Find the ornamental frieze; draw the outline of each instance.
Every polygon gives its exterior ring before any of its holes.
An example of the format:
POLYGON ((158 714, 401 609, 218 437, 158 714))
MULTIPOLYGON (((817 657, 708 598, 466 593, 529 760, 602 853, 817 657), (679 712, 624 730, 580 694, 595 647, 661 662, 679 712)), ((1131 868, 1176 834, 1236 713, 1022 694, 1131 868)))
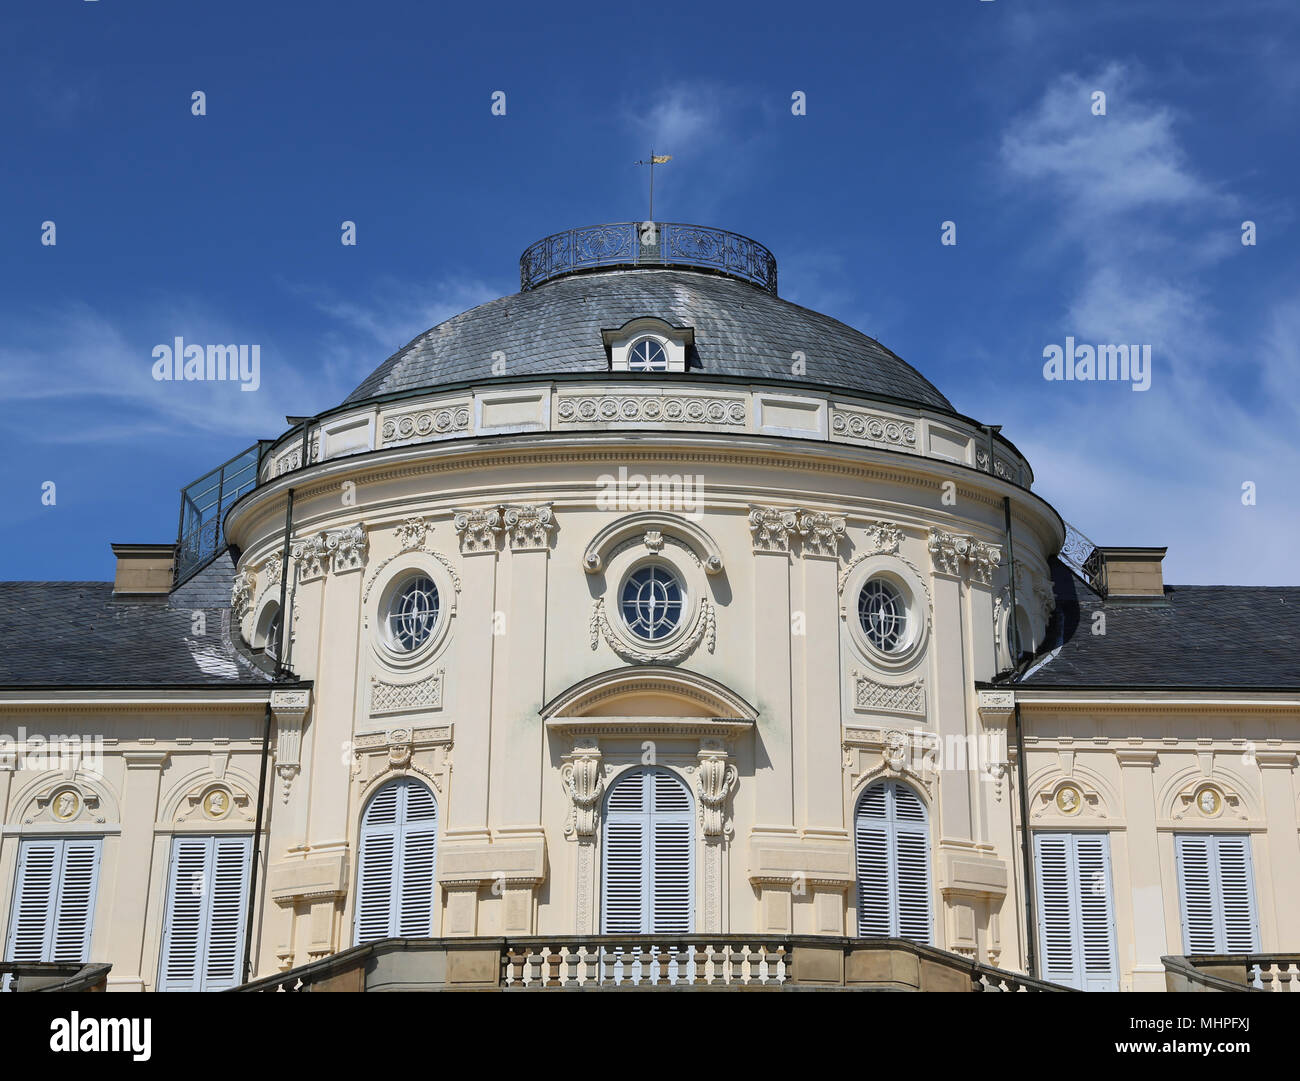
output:
POLYGON ((919 680, 903 684, 888 684, 879 682, 858 671, 854 671, 854 710, 865 712, 886 712, 920 716, 924 716, 926 711, 924 682, 919 680))
POLYGON ((370 715, 378 715, 416 709, 441 709, 443 692, 443 670, 438 671, 413 683, 394 683, 372 678, 370 698, 370 715))
POLYGON ((434 407, 386 416, 381 425, 381 439, 384 445, 391 446, 437 436, 469 431, 470 424, 470 411, 467 405, 434 407))
POLYGON ((892 418, 853 410, 832 408, 830 419, 831 433, 849 439, 884 444, 915 452, 917 441, 917 432, 915 423, 896 420, 892 418))
POLYGON ((556 410, 559 423, 609 422, 690 423, 732 425, 745 425, 747 418, 746 402, 736 399, 720 397, 589 395, 561 397, 556 410))

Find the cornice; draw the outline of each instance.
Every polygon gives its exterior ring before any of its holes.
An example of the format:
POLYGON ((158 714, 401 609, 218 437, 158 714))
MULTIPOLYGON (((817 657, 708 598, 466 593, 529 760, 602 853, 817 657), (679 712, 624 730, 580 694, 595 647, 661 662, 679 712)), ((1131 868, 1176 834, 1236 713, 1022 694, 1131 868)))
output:
POLYGON ((1100 710, 1130 713, 1206 712, 1212 710, 1222 712, 1300 712, 1300 692, 1243 691, 1226 693, 1222 691, 1190 692, 1185 690, 1138 690, 1112 689, 1093 691, 1056 691, 1009 685, 1006 690, 1014 693, 1015 700, 1025 711, 1036 713, 1096 712, 1100 710))
POLYGON ((497 467, 613 462, 623 464, 672 461, 676 454, 686 464, 757 466, 899 484, 939 492, 945 482, 956 480, 960 502, 1000 510, 1003 494, 1013 494, 1021 505, 1016 512, 1029 515, 1033 529, 1043 535, 1064 536, 1059 516, 1041 497, 1006 480, 960 462, 855 445, 754 434, 646 431, 637 433, 634 447, 623 432, 589 432, 579 437, 566 433, 541 432, 477 437, 470 440, 409 445, 333 459, 267 481, 242 498, 227 516, 227 529, 238 530, 240 517, 255 516, 263 501, 278 500, 284 488, 293 487, 300 504, 320 496, 336 496, 339 477, 346 474, 365 484, 497 467))

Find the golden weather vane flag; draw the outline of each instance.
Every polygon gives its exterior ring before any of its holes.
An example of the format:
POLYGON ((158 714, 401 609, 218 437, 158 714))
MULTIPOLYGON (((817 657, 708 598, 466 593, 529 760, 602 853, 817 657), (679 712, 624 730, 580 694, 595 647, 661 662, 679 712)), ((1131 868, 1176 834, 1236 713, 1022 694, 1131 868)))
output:
POLYGON ((647 160, 640 160, 633 164, 648 165, 650 171, 649 194, 649 221, 654 222, 653 207, 653 186, 654 166, 669 163, 672 159, 671 155, 655 155, 652 149, 650 156, 647 160))

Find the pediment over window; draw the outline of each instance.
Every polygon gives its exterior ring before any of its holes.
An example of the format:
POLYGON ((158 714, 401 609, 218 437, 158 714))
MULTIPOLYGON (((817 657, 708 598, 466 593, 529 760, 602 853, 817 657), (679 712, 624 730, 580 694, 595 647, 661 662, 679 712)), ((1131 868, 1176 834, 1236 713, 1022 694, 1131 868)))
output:
POLYGON ((575 735, 636 735, 664 734, 730 740, 753 729, 758 713, 750 704, 723 685, 707 677, 673 668, 641 666, 602 673, 577 683, 548 702, 540 711, 549 730, 575 735))

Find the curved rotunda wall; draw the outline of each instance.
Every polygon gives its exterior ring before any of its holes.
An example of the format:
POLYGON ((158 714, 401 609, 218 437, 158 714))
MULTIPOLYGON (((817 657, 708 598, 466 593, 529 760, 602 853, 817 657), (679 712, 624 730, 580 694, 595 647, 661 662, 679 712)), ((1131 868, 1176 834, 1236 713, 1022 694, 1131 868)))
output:
MULTIPOLYGON (((315 685, 300 777, 292 782, 270 849, 340 853, 342 880, 353 875, 361 806, 383 779, 409 771, 424 778, 439 799, 441 901, 434 934, 594 933, 599 927, 600 831, 574 799, 573 772, 595 768, 602 782, 641 760, 647 745, 699 795, 703 778, 722 770, 714 823, 701 811, 697 833, 696 926, 701 932, 782 930, 842 934, 854 928, 852 806, 897 732, 914 748, 898 772, 933 808, 933 852, 943 837, 975 847, 994 843, 991 824, 1007 812, 972 772, 938 773, 919 750, 927 738, 962 737, 979 727, 971 683, 998 671, 997 608, 1006 586, 1001 556, 1002 481, 952 463, 877 450, 751 437, 608 431, 437 443, 330 461, 260 487, 227 522, 250 588, 240 624, 251 635, 262 606, 278 602, 285 487, 295 486, 288 664, 315 685), (630 574, 652 563, 678 574, 685 597, 680 629, 660 643, 639 642, 621 619, 619 591, 630 574), (385 598, 411 573, 436 585, 440 612, 428 642, 406 657, 384 644, 385 598), (891 582, 906 602, 911 630, 898 656, 884 656, 865 639, 856 612, 861 586, 879 576, 891 582), (544 717, 545 706, 586 681, 597 704, 544 717), (641 689, 600 699, 601 682, 629 672, 648 673, 641 689), (649 478, 660 478, 660 506, 645 505, 649 478), (956 506, 942 502, 944 480, 952 480, 956 506), (795 900, 806 876, 811 904, 795 900), (726 692, 692 690, 697 679, 726 692)), ((1016 503, 1018 572, 1043 584, 1057 526, 1049 507, 1021 490, 1016 503)), ((935 944, 975 948, 990 909, 951 921, 937 892, 935 944)), ((294 942, 303 909, 283 910, 282 941, 294 942)), ((337 899, 342 927, 352 926, 352 887, 337 899)), ((271 875, 289 875, 295 855, 271 875)))
MULTIPOLYGON (((934 944, 1016 964, 1015 906, 1003 905, 1013 850, 1009 804, 983 767, 1006 768, 1005 721, 984 727, 974 684, 1006 667, 1010 593, 1004 551, 1003 497, 1012 503, 1019 608, 1041 636, 1051 601, 1048 561, 1063 538, 1059 517, 1030 491, 1031 469, 1009 442, 960 414, 916 370, 863 334, 733 277, 678 267, 534 275, 526 289, 440 324, 387 361, 341 406, 291 431, 264 453, 259 485, 227 516, 227 536, 241 553, 235 617, 247 640, 278 604, 287 489, 294 489, 286 664, 315 687, 300 746, 301 776, 289 768, 271 832, 271 890, 279 905, 263 948, 263 967, 342 947, 356 916, 355 859, 365 802, 395 776, 417 776, 438 803, 436 936, 598 933, 616 901, 603 892, 610 866, 602 799, 621 778, 650 765, 684 785, 695 809, 686 843, 690 906, 670 918, 699 931, 851 933, 858 924, 853 810, 863 791, 885 779, 907 786, 924 807, 934 871, 926 878, 934 944), (658 371, 628 371, 636 344, 649 338, 658 371), (945 741, 988 760, 955 762, 941 754, 945 741), (324 878, 337 885, 322 894, 303 885, 324 878)), ((664 931, 634 905, 619 918, 664 931)))

